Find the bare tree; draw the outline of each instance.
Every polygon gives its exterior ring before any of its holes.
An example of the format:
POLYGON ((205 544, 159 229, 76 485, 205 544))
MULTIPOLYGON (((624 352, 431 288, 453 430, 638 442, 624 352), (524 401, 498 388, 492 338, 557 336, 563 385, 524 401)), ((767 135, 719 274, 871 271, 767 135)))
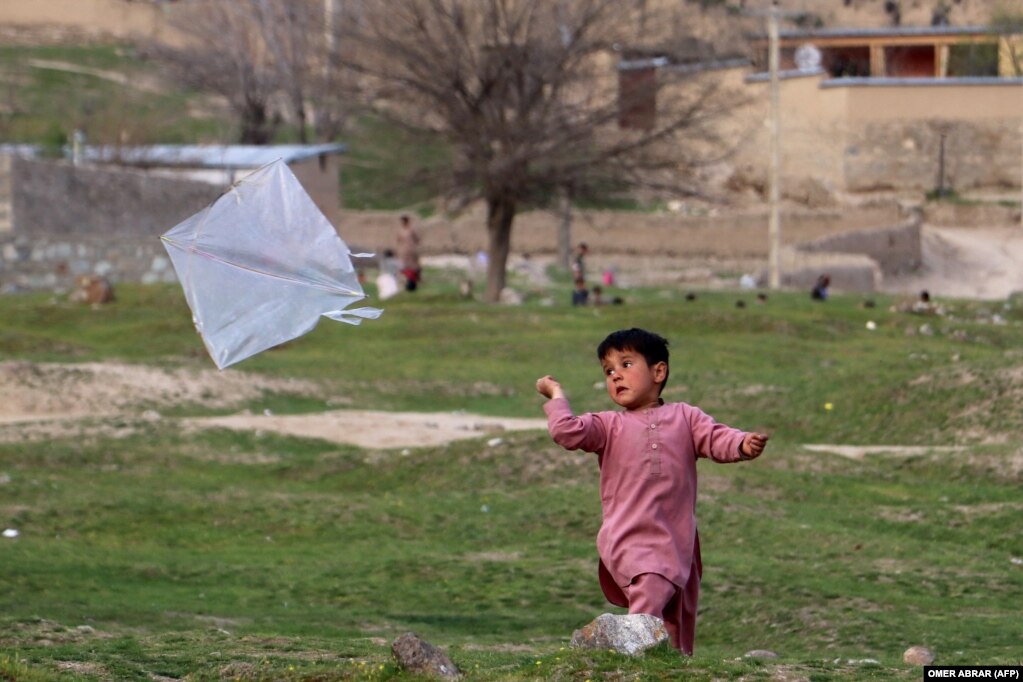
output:
MULTIPOLYGON (((655 68, 673 59, 642 59, 665 55, 664 50, 634 55, 645 76, 620 89, 615 67, 627 47, 637 42, 635 5, 617 0, 397 0, 365 5, 360 20, 347 23, 342 34, 347 48, 342 62, 359 76, 361 100, 404 129, 444 140, 453 152, 431 166, 412 169, 425 182, 436 183, 457 206, 479 198, 486 202, 489 253, 486 300, 497 301, 504 286, 513 224, 518 210, 555 201, 558 196, 588 197, 637 186, 690 195, 699 191, 692 181, 692 169, 724 148, 713 123, 730 105, 717 79, 700 75, 699 69, 655 68), (631 129, 620 129, 618 120, 633 111, 645 112, 631 129)), ((669 49, 685 52, 698 42, 674 35, 669 49)))
POLYGON ((307 0, 295 0, 287 3, 276 0, 251 0, 254 19, 268 50, 271 68, 277 74, 276 82, 285 94, 294 116, 300 140, 303 144, 308 142, 307 94, 312 83, 317 53, 323 54, 318 28, 322 23, 322 12, 314 12, 312 3, 307 0))
POLYGON ((156 56, 164 58, 178 80, 194 88, 223 95, 239 118, 241 143, 265 144, 272 140, 285 114, 293 121, 300 140, 308 143, 311 112, 315 112, 317 133, 331 137, 336 135, 343 120, 343 103, 336 95, 342 74, 330 66, 336 62, 332 22, 340 13, 332 10, 332 3, 318 0, 194 0, 177 9, 173 16, 180 31, 192 39, 187 45, 177 48, 166 46, 155 48, 156 56))
POLYGON ((239 141, 246 144, 266 144, 273 138, 280 115, 273 105, 273 98, 278 88, 279 76, 273 64, 250 0, 234 0, 230 3, 213 0, 199 0, 184 6, 172 16, 172 21, 192 41, 180 47, 161 44, 150 46, 151 55, 163 61, 175 79, 193 89, 221 94, 239 119, 240 128, 239 141))

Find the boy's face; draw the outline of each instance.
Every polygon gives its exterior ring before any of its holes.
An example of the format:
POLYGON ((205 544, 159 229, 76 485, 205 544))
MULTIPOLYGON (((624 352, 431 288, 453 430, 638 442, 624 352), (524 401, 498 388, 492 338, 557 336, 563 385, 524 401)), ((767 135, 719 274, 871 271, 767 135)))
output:
POLYGON ((660 389, 667 376, 667 365, 663 361, 650 366, 642 354, 626 349, 622 351, 611 349, 601 362, 609 395, 614 402, 628 410, 634 410, 657 406, 659 402, 660 389))

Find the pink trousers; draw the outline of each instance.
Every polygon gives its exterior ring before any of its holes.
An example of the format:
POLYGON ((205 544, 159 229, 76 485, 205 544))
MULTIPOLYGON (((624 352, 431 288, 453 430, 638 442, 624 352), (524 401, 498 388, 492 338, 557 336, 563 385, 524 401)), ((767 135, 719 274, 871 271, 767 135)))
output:
POLYGON ((684 586, 679 587, 660 574, 654 573, 644 573, 634 577, 630 585, 623 588, 617 585, 601 561, 599 567, 601 585, 605 595, 611 603, 628 608, 630 614, 650 614, 663 619, 673 647, 690 656, 694 650, 696 622, 702 565, 697 537, 689 578, 684 586))

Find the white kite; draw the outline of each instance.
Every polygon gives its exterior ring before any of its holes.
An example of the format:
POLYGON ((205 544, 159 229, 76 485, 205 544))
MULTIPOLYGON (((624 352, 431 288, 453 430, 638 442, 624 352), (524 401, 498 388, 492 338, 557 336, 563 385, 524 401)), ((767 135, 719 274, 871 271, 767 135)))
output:
POLYGON ((379 317, 383 311, 369 307, 344 309, 366 297, 351 261, 352 253, 282 160, 277 160, 245 177, 209 206, 172 228, 161 237, 184 291, 195 324, 215 364, 220 370, 262 351, 312 331, 321 316, 352 324, 379 317))

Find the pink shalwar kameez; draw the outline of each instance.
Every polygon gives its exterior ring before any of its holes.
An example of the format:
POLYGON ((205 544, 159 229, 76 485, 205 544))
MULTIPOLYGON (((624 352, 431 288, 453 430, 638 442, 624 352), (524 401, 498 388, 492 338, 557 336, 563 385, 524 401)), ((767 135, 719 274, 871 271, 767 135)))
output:
POLYGON ((700 409, 684 403, 671 403, 634 411, 610 411, 573 416, 568 399, 556 398, 545 403, 549 431, 554 441, 566 449, 593 452, 599 456, 602 523, 597 539, 600 584, 607 599, 617 606, 630 607, 629 588, 642 574, 658 574, 675 587, 662 612, 652 614, 663 618, 673 645, 690 656, 693 651, 699 586, 702 570, 695 512, 697 489, 696 458, 705 456, 722 463, 747 459, 739 450, 745 432, 720 424, 700 409))

